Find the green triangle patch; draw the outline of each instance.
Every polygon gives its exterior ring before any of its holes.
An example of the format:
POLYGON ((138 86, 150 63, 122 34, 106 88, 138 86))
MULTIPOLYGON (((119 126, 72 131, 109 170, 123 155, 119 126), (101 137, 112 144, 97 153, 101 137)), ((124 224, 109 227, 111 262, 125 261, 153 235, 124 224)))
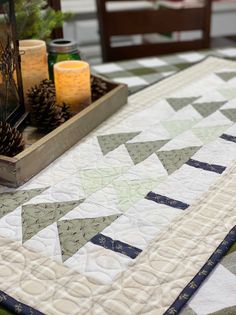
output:
POLYGON ((64 262, 71 257, 94 236, 102 231, 121 215, 119 214, 117 215, 113 215, 104 217, 92 218, 79 219, 58 221, 57 223, 62 255, 63 262, 64 262))
POLYGON ((220 108, 227 102, 225 101, 222 101, 218 102, 213 102, 199 103, 195 103, 191 105, 195 108, 193 109, 197 110, 203 117, 206 117, 217 111, 220 108))
POLYGON ((172 138, 173 138, 182 133, 192 128, 199 120, 195 119, 193 120, 181 120, 175 121, 176 120, 171 121, 168 121, 162 122, 162 124, 166 129, 169 133, 172 138))
POLYGON ((121 133, 113 134, 98 136, 97 138, 103 155, 105 155, 114 150, 121 145, 132 139, 136 136, 140 134, 140 132, 134 132, 132 133, 121 133))
MULTIPOLYGON (((235 315, 236 313, 236 305, 231 306, 225 307, 223 309, 223 305, 221 309, 210 313, 209 315, 235 315)), ((229 271, 233 274, 236 274, 236 272, 233 271, 235 267, 234 268, 235 264, 233 262, 233 267, 231 268, 227 266, 225 266, 223 262, 220 263, 227 268, 225 269, 229 271)), ((185 312, 184 312, 184 314, 189 315, 196 315, 191 313, 190 314, 185 312)))
POLYGON ((116 178, 125 172, 129 167, 116 167, 112 168, 91 169, 85 169, 81 171, 80 172, 80 178, 84 191, 86 195, 87 196, 103 188, 113 181, 116 178))
MULTIPOLYGON (((229 255, 233 253, 236 253, 236 241, 230 248, 226 254, 227 255, 229 255)), ((235 269, 235 273, 236 275, 236 271, 235 269)), ((225 257, 227 257, 226 255, 225 257)), ((223 261, 224 263, 224 260, 223 261)), ((234 264, 235 266, 235 263, 234 264)))
POLYGON ((143 161, 149 157, 152 154, 158 150, 168 142, 170 140, 158 140, 156 141, 139 142, 135 143, 128 143, 125 145, 131 158, 132 159, 134 164, 137 164, 143 161))
POLYGON ((215 74, 223 80, 227 82, 228 81, 236 77, 236 72, 224 72, 220 73, 217 73, 215 74))
POLYGON ((178 98, 170 98, 166 99, 167 101, 175 111, 178 111, 190 104, 191 104, 199 98, 200 96, 196 97, 192 97, 178 98))
POLYGON ((235 87, 230 87, 228 88, 222 88, 217 90, 220 94, 228 100, 230 100, 236 98, 236 91, 235 87))
POLYGON ((15 210, 15 209, 31 199, 40 194, 48 188, 42 188, 42 189, 22 190, 20 190, 12 192, 1 193, 0 196, 0 218, 15 210))
POLYGON ((193 156, 201 147, 187 147, 185 148, 176 150, 164 151, 160 151, 156 153, 161 162, 167 171, 169 175, 176 171, 193 156))
POLYGON ((213 126, 209 127, 193 128, 192 131, 204 144, 206 144, 214 140, 220 136, 222 134, 229 128, 229 125, 224 125, 226 126, 213 126))
POLYGON ((167 178, 165 177, 166 176, 154 179, 138 180, 121 180, 113 182, 113 187, 115 188, 117 196, 119 207, 120 210, 125 211, 127 210, 140 200, 146 196, 149 191, 151 191, 167 178))
POLYGON ((223 109, 222 108, 221 113, 233 122, 235 122, 236 124, 236 109, 223 109))
POLYGON ((31 238, 43 229, 57 221, 66 214, 84 201, 84 199, 80 200, 67 202, 43 203, 37 204, 32 204, 26 205, 22 207, 22 239, 24 243, 31 238))

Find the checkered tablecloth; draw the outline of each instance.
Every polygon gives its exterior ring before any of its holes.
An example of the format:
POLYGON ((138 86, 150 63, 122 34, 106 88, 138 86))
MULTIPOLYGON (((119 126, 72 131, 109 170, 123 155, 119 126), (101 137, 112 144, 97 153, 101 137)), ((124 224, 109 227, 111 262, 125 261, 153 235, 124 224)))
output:
POLYGON ((99 65, 93 67, 93 72, 103 76, 114 81, 127 84, 128 85, 130 94, 132 94, 162 79, 188 67, 204 59, 210 55, 223 58, 236 60, 236 47, 228 47, 226 48, 210 50, 205 50, 194 52, 183 53, 161 56, 163 57, 153 57, 117 62, 110 63, 99 65))

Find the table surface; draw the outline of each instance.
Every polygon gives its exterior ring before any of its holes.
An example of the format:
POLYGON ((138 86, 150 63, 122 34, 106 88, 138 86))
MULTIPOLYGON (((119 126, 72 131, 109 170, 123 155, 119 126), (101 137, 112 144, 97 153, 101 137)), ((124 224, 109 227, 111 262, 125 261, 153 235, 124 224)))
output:
POLYGON ((180 53, 176 54, 166 55, 159 57, 152 57, 132 60, 116 62, 93 66, 92 71, 108 79, 118 82, 127 84, 129 88, 129 93, 132 94, 141 90, 151 85, 192 65, 203 60, 209 55, 229 59, 236 60, 236 46, 234 47, 230 47, 211 50, 203 50, 195 52, 180 53))
MULTIPOLYGON (((150 85, 192 65, 193 64, 199 62, 208 56, 212 55, 229 59, 236 59, 236 47, 229 47, 223 49, 199 51, 197 52, 184 53, 160 57, 156 57, 110 63, 92 67, 93 71, 107 78, 120 82, 128 84, 130 95, 150 85)), ((0 309, 0 314, 12 314, 10 313, 5 313, 1 307, 0 309)))

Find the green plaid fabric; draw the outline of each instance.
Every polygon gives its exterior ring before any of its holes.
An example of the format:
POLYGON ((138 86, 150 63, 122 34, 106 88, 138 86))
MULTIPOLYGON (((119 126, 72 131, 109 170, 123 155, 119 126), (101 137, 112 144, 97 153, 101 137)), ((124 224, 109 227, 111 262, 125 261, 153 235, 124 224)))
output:
POLYGON ((206 50, 168 55, 160 57, 154 57, 123 61, 104 64, 95 66, 92 68, 93 72, 113 81, 127 84, 129 88, 129 93, 132 94, 148 86, 161 80, 202 60, 211 55, 222 58, 236 60, 236 47, 221 48, 223 49, 206 50))

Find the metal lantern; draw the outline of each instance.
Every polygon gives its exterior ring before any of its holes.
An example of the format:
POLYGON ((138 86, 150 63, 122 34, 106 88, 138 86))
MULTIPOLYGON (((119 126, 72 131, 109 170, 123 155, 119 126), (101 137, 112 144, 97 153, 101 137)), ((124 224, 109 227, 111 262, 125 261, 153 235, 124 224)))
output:
POLYGON ((14 5, 14 0, 0 0, 0 121, 6 121, 13 125, 17 126, 23 119, 25 115, 24 100, 20 64, 19 43, 17 39, 15 10, 14 5))

